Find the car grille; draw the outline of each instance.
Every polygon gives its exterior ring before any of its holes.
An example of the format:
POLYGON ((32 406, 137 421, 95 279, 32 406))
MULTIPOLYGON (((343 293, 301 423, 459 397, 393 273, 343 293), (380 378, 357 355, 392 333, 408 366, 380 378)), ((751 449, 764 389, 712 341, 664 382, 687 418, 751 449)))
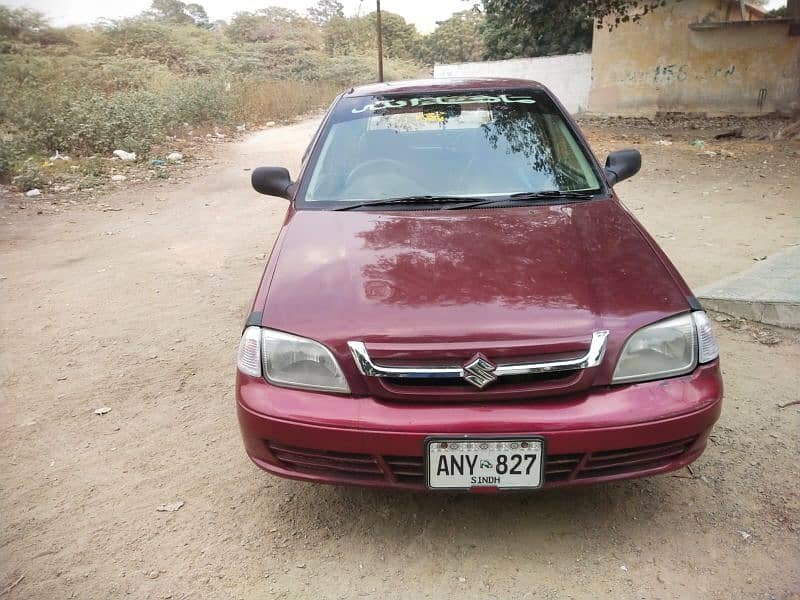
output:
MULTIPOLYGON (((529 386, 556 381, 575 379, 580 372, 576 370, 571 371, 562 371, 525 375, 506 376, 492 384, 492 389, 501 389, 509 387, 529 386)), ((422 379, 384 378, 384 382, 391 386, 410 388, 446 388, 461 389, 471 392, 475 392, 475 388, 462 380, 444 379, 434 378, 422 379)))
POLYGON ((608 331, 594 331, 587 343, 586 337, 518 342, 512 345, 502 342, 489 342, 477 352, 473 343, 469 350, 454 348, 449 343, 437 348, 427 344, 424 350, 399 344, 375 344, 370 350, 363 341, 349 341, 348 346, 369 395, 388 400, 443 403, 454 402, 477 402, 519 400, 530 401, 578 392, 592 387, 605 351, 608 331), (487 375, 469 364, 477 355, 489 363, 487 375))
MULTIPOLYGON (((267 447, 279 466, 298 473, 356 482, 365 481, 388 483, 411 488, 424 487, 424 458, 420 456, 386 456, 357 453, 345 453, 294 447, 274 442, 266 442, 267 447)), ((689 451, 697 440, 698 435, 680 440, 656 445, 588 453, 547 455, 545 465, 545 485, 556 485, 576 481, 599 479, 649 470, 665 466, 676 460, 689 451)))

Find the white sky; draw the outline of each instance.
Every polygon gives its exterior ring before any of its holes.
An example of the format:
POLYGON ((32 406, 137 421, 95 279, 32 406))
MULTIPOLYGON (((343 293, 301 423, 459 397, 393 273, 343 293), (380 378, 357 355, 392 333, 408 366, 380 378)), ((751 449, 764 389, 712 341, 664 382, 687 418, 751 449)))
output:
MULTIPOLYGON (((89 23, 101 18, 119 18, 135 15, 149 8, 151 0, 0 0, 4 4, 12 6, 24 6, 45 13, 50 19, 51 24, 60 26, 67 25, 89 23)), ((459 0, 381 0, 381 9, 401 14, 406 20, 415 24, 420 31, 427 32, 434 30, 436 21, 447 19, 453 12, 468 9, 475 1, 459 0)), ((199 3, 205 8, 211 20, 228 19, 237 11, 251 11, 268 6, 282 6, 304 13, 306 8, 315 4, 317 0, 183 0, 188 3, 192 1, 199 3)), ((375 9, 375 0, 340 0, 344 6, 346 15, 356 14, 360 7, 362 15, 375 9)))
MULTIPOLYGON (((4 4, 12 6, 23 6, 43 12, 49 17, 52 24, 57 26, 90 23, 101 18, 119 18, 135 15, 149 8, 151 0, 0 0, 4 4)), ((453 12, 467 9, 474 4, 476 0, 382 0, 382 9, 400 14, 408 21, 414 23, 420 31, 426 33, 434 30, 436 21, 447 19, 453 12)), ((302 13, 310 6, 315 4, 317 0, 192 0, 204 6, 211 20, 228 19, 237 11, 250 11, 272 5, 292 8, 302 13)), ((375 9, 375 0, 340 0, 345 7, 345 13, 349 16, 360 10, 363 15, 375 9)), ((766 8, 775 8, 786 4, 786 0, 769 0, 766 8)))

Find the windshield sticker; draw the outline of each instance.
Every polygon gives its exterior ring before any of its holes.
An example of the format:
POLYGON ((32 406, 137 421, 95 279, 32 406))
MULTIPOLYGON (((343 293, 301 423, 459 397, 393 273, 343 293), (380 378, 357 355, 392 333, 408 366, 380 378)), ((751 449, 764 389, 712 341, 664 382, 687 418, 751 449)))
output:
POLYGON ((375 111, 387 109, 423 106, 440 105, 485 104, 503 103, 510 104, 516 103, 523 104, 533 104, 537 101, 529 96, 511 96, 504 93, 496 96, 488 95, 460 96, 442 96, 375 101, 360 108, 353 108, 351 113, 361 113, 367 111, 375 111))

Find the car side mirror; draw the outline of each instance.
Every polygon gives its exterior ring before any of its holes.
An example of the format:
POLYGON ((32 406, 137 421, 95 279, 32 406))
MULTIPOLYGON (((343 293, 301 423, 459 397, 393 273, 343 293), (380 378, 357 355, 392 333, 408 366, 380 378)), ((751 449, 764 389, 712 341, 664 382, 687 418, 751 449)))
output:
POLYGON ((295 187, 295 183, 291 181, 290 175, 287 169, 282 167, 258 167, 252 171, 251 178, 252 187, 259 193, 267 195, 281 197, 287 199, 291 199, 293 195, 295 187))
POLYGON ((633 176, 641 169, 641 155, 639 151, 634 149, 625 149, 612 152, 607 157, 604 170, 609 185, 613 186, 617 183, 633 176))

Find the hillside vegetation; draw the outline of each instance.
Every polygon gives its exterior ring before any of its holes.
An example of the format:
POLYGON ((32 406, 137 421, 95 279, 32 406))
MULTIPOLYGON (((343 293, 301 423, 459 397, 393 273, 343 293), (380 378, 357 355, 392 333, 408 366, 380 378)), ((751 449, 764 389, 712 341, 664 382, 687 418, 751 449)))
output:
MULTIPOLYGON (((326 105, 343 87, 376 80, 374 15, 345 18, 337 1, 323 0, 305 16, 283 8, 269 8, 249 13, 239 13, 229 22, 209 22, 202 7, 177 0, 154 0, 151 10, 135 18, 105 22, 85 27, 53 28, 37 12, 0 6, 0 179, 23 191, 50 185, 64 167, 59 160, 50 160, 57 153, 70 156, 70 169, 97 171, 116 149, 137 154, 138 162, 162 156, 170 139, 225 127, 251 127, 285 119, 326 105)), ((419 34, 398 15, 384 14, 386 79, 408 78, 428 73, 419 34)))

